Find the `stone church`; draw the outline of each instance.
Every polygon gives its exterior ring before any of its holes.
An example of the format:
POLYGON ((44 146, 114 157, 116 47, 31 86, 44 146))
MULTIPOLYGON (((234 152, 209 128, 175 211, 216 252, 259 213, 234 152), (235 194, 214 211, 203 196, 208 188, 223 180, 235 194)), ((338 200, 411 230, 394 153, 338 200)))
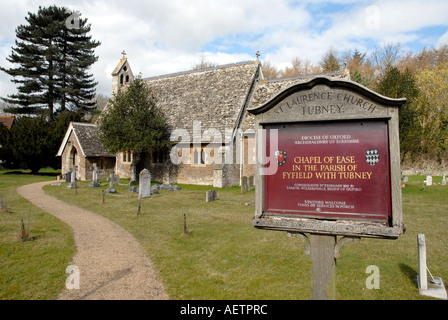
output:
MULTIPOLYGON (((143 79, 151 89, 167 119, 172 138, 178 149, 160 151, 142 155, 137 164, 138 172, 144 168, 149 170, 154 180, 166 183, 213 185, 215 187, 227 187, 240 184, 242 176, 253 176, 255 171, 255 143, 254 118, 246 110, 252 106, 260 105, 290 85, 310 80, 313 76, 302 76, 286 79, 265 80, 259 58, 254 61, 239 62, 214 67, 152 77, 143 79), (184 160, 179 163, 172 163, 170 153, 174 152, 184 160)), ((96 124, 71 123, 63 140, 57 155, 61 156, 62 174, 75 167, 80 180, 91 180, 94 164, 99 168, 100 176, 106 177, 113 172, 124 178, 131 178, 132 151, 127 151, 114 155, 106 151, 98 139, 98 128, 96 124)), ((124 54, 112 74, 112 93, 114 94, 133 80, 133 74, 128 60, 124 54)), ((349 78, 345 71, 321 75, 333 78, 349 78)))

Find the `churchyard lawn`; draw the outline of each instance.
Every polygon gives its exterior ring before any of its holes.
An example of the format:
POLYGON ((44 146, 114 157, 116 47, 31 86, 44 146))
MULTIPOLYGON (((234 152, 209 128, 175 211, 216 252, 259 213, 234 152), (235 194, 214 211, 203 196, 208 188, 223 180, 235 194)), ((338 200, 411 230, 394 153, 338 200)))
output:
POLYGON ((49 214, 44 212, 21 197, 15 191, 18 186, 46 180, 54 180, 57 173, 52 170, 41 170, 39 175, 32 175, 27 171, 16 171, 0 170, 0 201, 6 200, 7 211, 0 210, 0 300, 34 300, 55 299, 65 284, 66 275, 65 270, 70 263, 76 250, 70 229, 67 225, 49 214), (21 218, 29 230, 30 241, 19 241, 20 224, 21 218))
MULTIPOLYGON (((48 185, 43 188, 47 193, 67 202, 97 213, 119 224, 131 233, 142 245, 160 273, 166 289, 171 299, 310 299, 311 265, 309 256, 305 255, 303 243, 295 237, 288 237, 285 232, 259 230, 252 227, 251 220, 253 216, 255 195, 253 190, 242 194, 239 187, 217 190, 217 201, 205 203, 205 195, 210 186, 181 185, 182 191, 161 191, 150 198, 141 199, 141 214, 137 215, 139 203, 138 194, 128 192, 127 180, 121 179, 121 185, 115 185, 117 194, 106 194, 103 205, 101 197, 102 190, 109 188, 109 183, 103 180, 100 188, 92 188, 88 186, 90 182, 78 182, 79 189, 68 189, 63 181, 61 186, 48 185), (189 233, 184 235, 184 213, 189 233)), ((431 299, 419 295, 415 280, 418 271, 417 248, 417 233, 424 233, 426 237, 428 267, 433 275, 448 279, 448 255, 446 248, 448 237, 448 186, 431 186, 422 191, 423 176, 411 176, 403 192, 404 220, 408 231, 397 240, 363 239, 358 242, 349 242, 342 248, 340 257, 337 261, 337 299, 344 300, 355 299, 431 299), (379 271, 379 289, 368 289, 366 283, 371 273, 366 273, 366 267, 376 265, 379 271)), ((70 258, 75 252, 69 229, 56 219, 34 208, 14 192, 16 186, 54 177, 6 174, 0 172, 0 196, 6 192, 9 198, 8 203, 12 213, 0 213, 0 251, 1 299, 52 299, 65 284, 65 269, 70 263, 70 258), (24 242, 17 241, 20 219, 26 216, 31 207, 31 234, 36 240, 24 242), (24 267, 27 271, 17 271, 24 267)), ((442 177, 434 177, 434 182, 440 182, 442 177)))

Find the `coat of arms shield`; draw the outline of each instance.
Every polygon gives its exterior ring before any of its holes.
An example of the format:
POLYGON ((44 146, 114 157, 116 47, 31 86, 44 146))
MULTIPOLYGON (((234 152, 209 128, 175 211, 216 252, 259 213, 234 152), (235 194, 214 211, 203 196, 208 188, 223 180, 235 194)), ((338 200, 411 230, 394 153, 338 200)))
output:
POLYGON ((380 155, 379 150, 375 149, 369 149, 367 150, 366 151, 366 162, 370 164, 372 166, 376 165, 379 161, 380 159, 380 155))
POLYGON ((286 158, 287 152, 285 151, 280 151, 280 150, 275 152, 275 156, 278 164, 280 166, 284 165, 286 162, 286 158))

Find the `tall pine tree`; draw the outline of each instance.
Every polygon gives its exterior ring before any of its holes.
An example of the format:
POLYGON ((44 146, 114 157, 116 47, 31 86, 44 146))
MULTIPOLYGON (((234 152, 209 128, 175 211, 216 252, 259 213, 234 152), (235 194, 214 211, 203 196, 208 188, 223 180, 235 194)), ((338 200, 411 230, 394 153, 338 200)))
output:
POLYGON ((81 19, 81 14, 70 10, 64 7, 51 6, 46 8, 40 7, 37 14, 29 12, 26 18, 27 24, 18 26, 16 30, 16 41, 11 54, 7 59, 11 63, 18 66, 8 69, 0 67, 0 69, 13 77, 12 82, 17 84, 17 93, 1 99, 8 102, 19 106, 13 110, 17 113, 30 114, 38 114, 48 109, 51 119, 57 113, 67 110, 73 111, 80 110, 85 111, 94 107, 95 87, 97 83, 88 71, 92 64, 97 61, 98 57, 94 55, 94 49, 101 44, 93 39, 89 34, 91 28, 86 19, 81 19))

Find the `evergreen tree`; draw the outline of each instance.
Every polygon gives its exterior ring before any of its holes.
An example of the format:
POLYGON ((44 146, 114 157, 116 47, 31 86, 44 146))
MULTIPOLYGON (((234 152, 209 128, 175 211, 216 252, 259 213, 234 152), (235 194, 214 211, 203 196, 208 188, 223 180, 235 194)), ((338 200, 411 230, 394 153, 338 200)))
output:
POLYGON ((354 73, 351 76, 351 80, 356 82, 366 87, 370 86, 369 85, 369 82, 365 79, 362 77, 361 73, 357 68, 354 73))
POLYGON ((393 98, 399 98, 406 97, 407 101, 399 110, 399 131, 401 151, 401 157, 403 161, 407 157, 414 161, 422 153, 421 142, 426 139, 422 128, 419 122, 420 112, 417 107, 416 100, 419 94, 419 90, 416 83, 415 78, 407 68, 403 73, 397 67, 389 67, 384 76, 379 82, 376 88, 376 91, 381 94, 393 98))
POLYGON ((336 51, 332 48, 330 48, 326 53, 323 58, 321 64, 322 69, 324 72, 328 72, 337 71, 340 69, 339 60, 336 55, 336 51))
POLYGON ((80 19, 80 13, 72 13, 65 7, 50 6, 45 8, 40 7, 37 13, 29 13, 26 18, 27 24, 18 26, 16 30, 16 44, 7 60, 18 67, 7 69, 0 66, 0 69, 13 77, 12 82, 18 84, 17 93, 2 99, 6 102, 18 105, 13 112, 25 114, 37 114, 48 110, 51 119, 55 113, 65 110, 88 110, 94 106, 93 98, 95 94, 95 87, 97 83, 93 80, 93 75, 88 73, 88 69, 99 58, 94 55, 94 49, 101 43, 92 40, 88 34, 91 28, 86 19, 80 19))
POLYGON ((36 117, 20 117, 16 125, 11 128, 4 148, 9 152, 8 165, 13 162, 15 166, 25 169, 31 169, 33 174, 37 174, 40 168, 49 167, 56 169, 60 168, 61 160, 56 155, 70 121, 81 121, 81 116, 80 112, 76 112, 62 111, 55 121, 50 121, 46 113, 36 117))
POLYGON ((151 90, 140 77, 136 77, 133 82, 123 89, 118 92, 110 101, 108 107, 104 110, 100 120, 99 132, 101 141, 109 152, 114 153, 131 151, 133 154, 131 166, 133 175, 132 179, 136 180, 136 166, 141 154, 145 152, 161 151, 169 147, 170 143, 166 119, 160 108, 156 105, 156 100, 151 90))

